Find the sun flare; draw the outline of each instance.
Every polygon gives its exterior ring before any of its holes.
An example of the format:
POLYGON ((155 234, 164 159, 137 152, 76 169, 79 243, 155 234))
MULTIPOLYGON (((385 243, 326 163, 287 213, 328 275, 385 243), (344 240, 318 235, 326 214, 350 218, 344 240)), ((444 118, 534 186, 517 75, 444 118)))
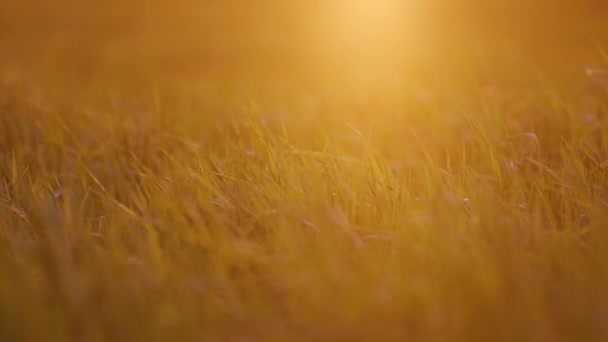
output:
POLYGON ((339 58, 346 64, 350 63, 357 68, 373 68, 387 65, 406 49, 409 39, 416 29, 416 18, 412 6, 407 1, 387 0, 360 0, 348 1, 342 0, 331 2, 332 6, 327 12, 329 16, 327 24, 324 30, 321 34, 325 44, 329 46, 334 58, 339 58))
POLYGON ((378 44, 403 34, 403 25, 406 19, 406 13, 404 3, 394 0, 380 0, 376 1, 368 0, 355 0, 353 1, 341 1, 336 5, 335 14, 336 28, 342 36, 342 38, 356 40, 366 44, 378 44))

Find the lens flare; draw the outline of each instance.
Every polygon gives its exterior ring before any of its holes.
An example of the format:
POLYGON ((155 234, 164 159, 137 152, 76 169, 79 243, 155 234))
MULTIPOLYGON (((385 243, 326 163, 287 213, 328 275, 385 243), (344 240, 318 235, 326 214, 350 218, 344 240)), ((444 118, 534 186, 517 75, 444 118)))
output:
POLYGON ((323 34, 325 42, 330 48, 334 58, 339 58, 344 65, 350 65, 357 69, 375 69, 391 65, 406 48, 408 39, 414 33, 416 16, 410 3, 406 1, 390 0, 355 0, 349 1, 342 0, 333 2, 329 12, 328 24, 323 34))

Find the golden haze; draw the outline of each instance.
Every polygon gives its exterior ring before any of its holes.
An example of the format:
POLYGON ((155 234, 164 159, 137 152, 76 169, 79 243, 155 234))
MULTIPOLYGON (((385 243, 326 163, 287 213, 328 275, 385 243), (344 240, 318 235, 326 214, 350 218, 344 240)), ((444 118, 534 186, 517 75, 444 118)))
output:
POLYGON ((443 0, 277 0, 77 1, 26 0, 0 2, 0 341, 316 341, 320 340, 437 341, 606 341, 608 310, 608 9, 605 1, 443 0))

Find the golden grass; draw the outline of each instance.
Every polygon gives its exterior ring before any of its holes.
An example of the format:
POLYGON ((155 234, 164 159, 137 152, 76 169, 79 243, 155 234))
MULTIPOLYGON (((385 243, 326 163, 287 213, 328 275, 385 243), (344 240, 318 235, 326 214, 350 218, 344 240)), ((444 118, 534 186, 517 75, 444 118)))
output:
POLYGON ((449 341, 494 340, 587 341, 608 339, 608 162, 608 116, 605 62, 595 69, 577 59, 562 73, 479 62, 455 76, 442 67, 434 77, 409 76, 399 79, 371 79, 359 89, 355 84, 305 90, 288 87, 297 79, 241 86, 204 77, 170 78, 144 70, 140 79, 126 67, 97 70, 84 62, 85 70, 46 66, 5 73, 0 84, 0 341, 195 340, 426 340, 449 341))

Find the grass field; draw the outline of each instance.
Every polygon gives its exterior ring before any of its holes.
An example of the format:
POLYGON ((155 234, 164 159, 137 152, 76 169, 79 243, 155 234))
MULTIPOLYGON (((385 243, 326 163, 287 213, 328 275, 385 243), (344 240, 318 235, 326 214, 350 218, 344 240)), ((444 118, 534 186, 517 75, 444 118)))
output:
POLYGON ((0 60, 0 341, 378 341, 401 340, 444 341, 605 341, 608 337, 608 58, 604 23, 595 20, 593 30, 571 25, 563 29, 574 36, 541 47, 516 35, 472 48, 469 40, 435 45, 427 56, 421 47, 405 66, 374 57, 375 64, 365 64, 365 57, 304 66, 302 54, 288 62, 265 44, 254 56, 227 58, 252 48, 234 43, 207 55, 182 40, 166 49, 145 29, 136 36, 95 35, 93 29, 51 32, 48 24, 22 32, 17 22, 0 36, 4 53, 0 60))

